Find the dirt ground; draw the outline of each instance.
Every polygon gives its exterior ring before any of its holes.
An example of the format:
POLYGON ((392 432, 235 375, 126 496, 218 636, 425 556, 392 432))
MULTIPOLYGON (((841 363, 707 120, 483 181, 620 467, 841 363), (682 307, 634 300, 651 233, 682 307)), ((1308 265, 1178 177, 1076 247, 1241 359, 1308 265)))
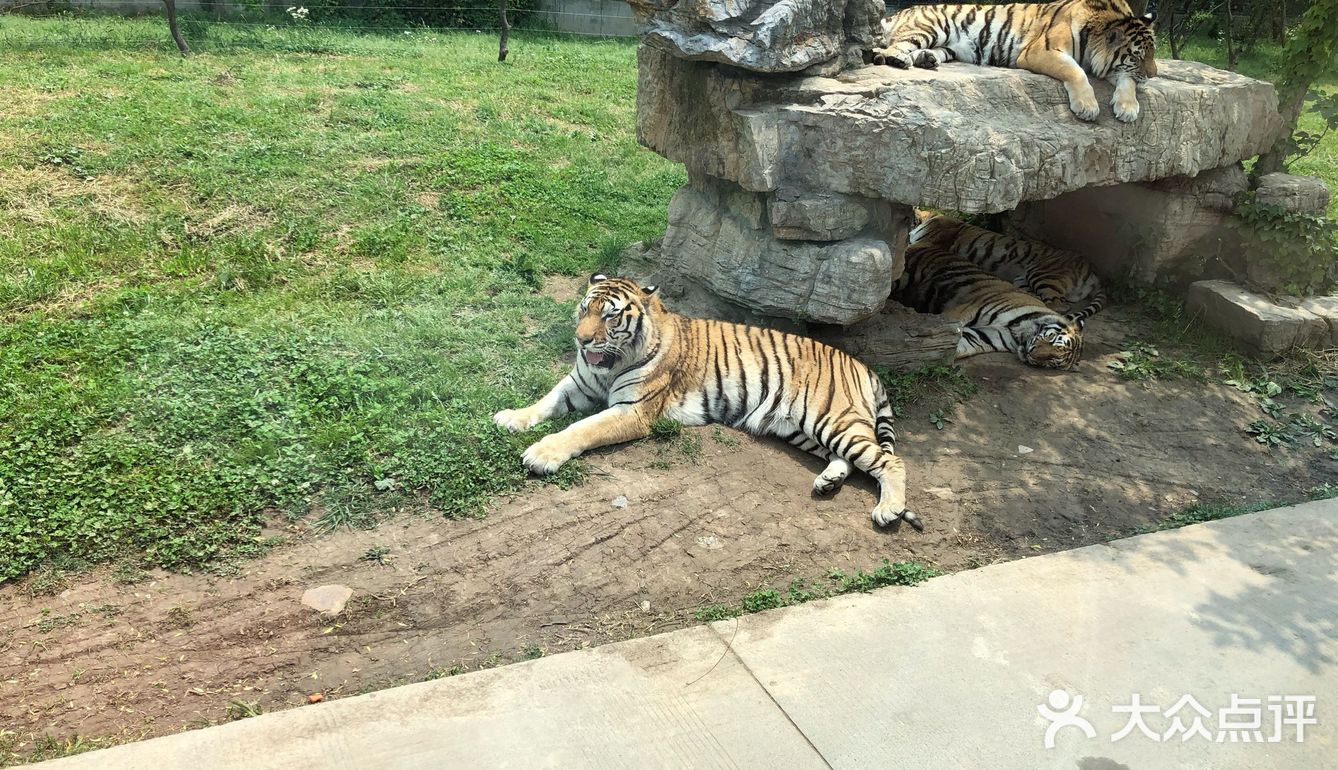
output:
POLYGON ((915 404, 897 426, 910 477, 909 500, 927 529, 880 532, 869 523, 873 486, 857 477, 832 499, 811 498, 810 483, 823 464, 776 442, 699 428, 700 457, 666 459, 664 446, 648 442, 592 454, 587 483, 565 491, 537 482, 521 496, 498 502, 484 520, 452 521, 433 516, 407 516, 372 531, 346 531, 318 538, 294 528, 292 542, 243 566, 240 577, 158 574, 139 584, 117 585, 105 571, 84 575, 59 595, 30 598, 22 585, 0 587, 0 726, 19 734, 129 738, 162 734, 234 718, 244 709, 269 711, 304 704, 313 691, 331 699, 439 675, 692 625, 694 610, 707 603, 732 602, 760 587, 911 558, 948 572, 1103 541, 1159 520, 1191 503, 1294 499, 1335 473, 1334 463, 1318 453, 1265 449, 1241 433, 1261 413, 1250 397, 1220 384, 1121 382, 1106 367, 1126 329, 1111 311, 1090 324, 1086 361, 1076 373, 1045 373, 1002 355, 974 358, 963 365, 981 389, 954 409, 942 431, 929 424, 929 404, 915 404), (328 620, 299 603, 304 589, 342 583, 355 592, 343 615, 328 620), (390 549, 384 564, 362 558, 373 546, 390 549))

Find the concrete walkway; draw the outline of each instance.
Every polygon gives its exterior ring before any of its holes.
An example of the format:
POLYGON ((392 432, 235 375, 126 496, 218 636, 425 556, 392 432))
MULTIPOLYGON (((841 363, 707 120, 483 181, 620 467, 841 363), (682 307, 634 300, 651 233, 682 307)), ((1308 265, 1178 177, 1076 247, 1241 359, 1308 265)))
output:
POLYGON ((650 767, 881 768, 1284 768, 1338 768, 1338 500, 1272 511, 959 573, 917 586, 844 597, 585 651, 324 703, 46 763, 60 770, 322 768, 650 767), (1083 699, 1079 713, 1094 734, 1072 725, 1053 731, 1054 749, 1043 745, 1050 724, 1037 708, 1072 709, 1072 695, 1083 699), (1122 737, 1136 693, 1149 735, 1137 727, 1122 737))

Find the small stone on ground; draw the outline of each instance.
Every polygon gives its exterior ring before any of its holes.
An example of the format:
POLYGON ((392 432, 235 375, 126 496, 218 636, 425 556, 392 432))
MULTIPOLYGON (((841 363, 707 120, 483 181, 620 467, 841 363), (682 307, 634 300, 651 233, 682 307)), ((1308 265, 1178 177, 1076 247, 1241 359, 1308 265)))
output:
POLYGON ((301 600, 302 604, 332 617, 338 615, 344 608, 346 603, 353 593, 351 588, 341 585, 326 585, 306 590, 303 594, 301 600))

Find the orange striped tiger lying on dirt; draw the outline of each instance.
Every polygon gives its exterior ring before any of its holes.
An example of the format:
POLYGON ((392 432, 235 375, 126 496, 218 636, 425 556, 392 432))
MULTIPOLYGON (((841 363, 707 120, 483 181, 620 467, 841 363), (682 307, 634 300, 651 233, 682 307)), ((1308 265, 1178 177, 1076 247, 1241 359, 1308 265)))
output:
POLYGON ((579 354, 572 372, 538 402, 521 409, 500 411, 493 416, 495 424, 512 431, 525 430, 541 422, 572 411, 598 411, 531 445, 523 454, 523 463, 535 473, 550 474, 570 459, 596 447, 644 438, 654 420, 664 416, 689 426, 720 422, 755 434, 777 436, 830 462, 813 483, 816 494, 831 494, 840 487, 854 466, 879 482, 879 498, 871 519, 881 527, 903 520, 921 531, 921 520, 905 506, 905 466, 894 453, 893 413, 885 387, 876 375, 853 357, 813 340, 768 329, 674 315, 665 308, 652 287, 643 287, 634 281, 595 274, 577 311, 575 336, 579 354))
POLYGON ((1155 3, 1150 3, 1142 16, 1135 16, 1126 0, 1056 0, 1048 3, 1016 3, 997 5, 926 5, 910 7, 882 20, 882 31, 887 46, 873 51, 873 63, 905 68, 912 66, 933 69, 947 60, 1024 69, 1058 79, 1065 85, 1071 110, 1082 120, 1095 120, 1100 110, 1087 74, 1110 81, 1116 87, 1111 104, 1117 119, 1126 123, 1136 120, 1140 111, 1135 84, 1156 76, 1155 47, 1155 3))

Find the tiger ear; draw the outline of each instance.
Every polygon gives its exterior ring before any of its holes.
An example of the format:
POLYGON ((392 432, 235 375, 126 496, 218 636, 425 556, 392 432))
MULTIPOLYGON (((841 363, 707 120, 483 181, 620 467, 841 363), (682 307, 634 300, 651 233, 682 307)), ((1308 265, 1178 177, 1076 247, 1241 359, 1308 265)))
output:
POLYGON ((1149 24, 1155 23, 1156 20, 1157 8, 1156 0, 1150 0, 1145 9, 1145 11, 1141 18, 1149 24))
POLYGON ((1107 33, 1107 44, 1112 48, 1118 45, 1120 38, 1120 31, 1116 28, 1110 28, 1107 33))
POLYGON ((609 277, 601 273, 595 273, 590 276, 589 281, 591 285, 607 280, 609 277))
POLYGON ((643 295, 648 297, 654 294, 658 290, 658 286, 652 285, 648 285, 641 288, 643 295))

